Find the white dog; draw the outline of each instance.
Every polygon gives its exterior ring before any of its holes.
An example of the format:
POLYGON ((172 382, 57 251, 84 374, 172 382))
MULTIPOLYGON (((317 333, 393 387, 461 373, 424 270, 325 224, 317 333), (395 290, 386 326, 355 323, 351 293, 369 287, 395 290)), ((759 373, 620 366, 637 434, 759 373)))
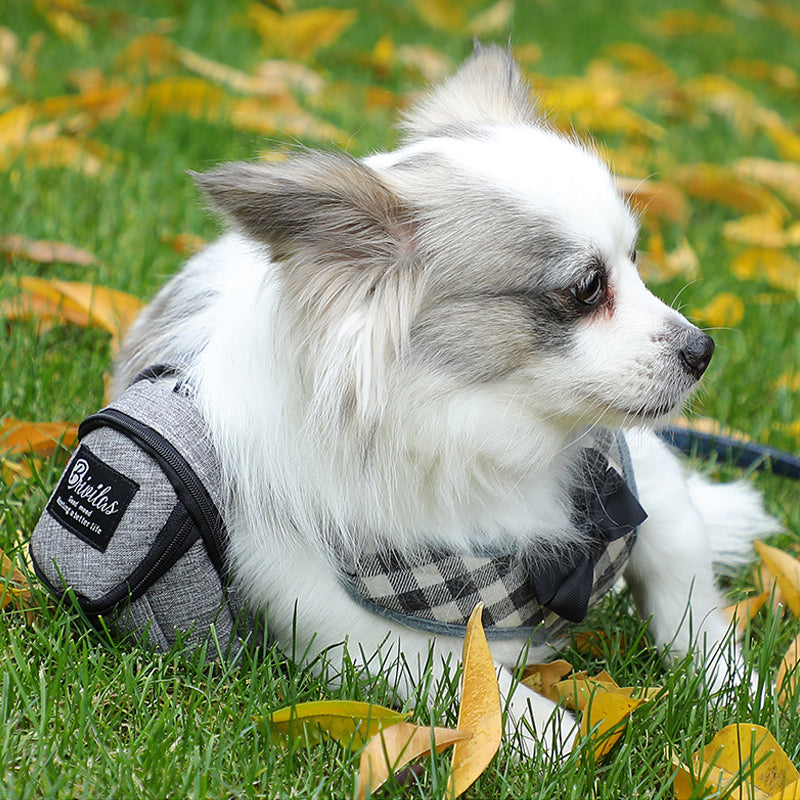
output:
MULTIPOLYGON (((527 645, 528 661, 543 661, 562 638, 565 621, 578 619, 621 570, 657 644, 679 657, 694 647, 721 648, 729 633, 714 584, 712 561, 745 558, 754 537, 774 528, 753 491, 739 484, 716 487, 690 475, 647 428, 682 406, 712 358, 713 340, 647 291, 636 270, 637 223, 605 166, 592 150, 553 131, 538 117, 519 71, 504 50, 480 47, 452 78, 420 99, 405 117, 400 149, 357 160, 343 153, 303 151, 282 164, 228 164, 195 178, 232 230, 190 261, 140 316, 121 354, 114 384, 118 393, 148 364, 176 365, 192 385, 224 467, 231 565, 252 607, 268 610, 269 628, 279 643, 313 656, 347 641, 352 657, 398 647, 412 669, 427 662, 432 640, 437 664, 461 654, 463 625, 477 598, 486 601, 485 621, 509 713, 527 749, 540 737, 568 749, 572 719, 523 686, 513 691, 512 669, 527 645), (636 500, 620 431, 626 429, 641 508, 636 500)), ((730 656, 707 663, 711 685, 720 686, 742 668, 730 656)))

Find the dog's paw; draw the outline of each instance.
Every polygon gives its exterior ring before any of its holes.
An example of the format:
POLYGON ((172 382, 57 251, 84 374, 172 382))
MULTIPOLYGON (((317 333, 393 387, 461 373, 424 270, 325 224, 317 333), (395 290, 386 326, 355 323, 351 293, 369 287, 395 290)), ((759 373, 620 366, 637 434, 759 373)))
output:
POLYGON ((573 748, 578 728, 578 723, 574 714, 570 711, 520 684, 515 690, 507 705, 506 728, 506 737, 520 756, 530 758, 543 755, 546 759, 560 760, 569 755, 573 748))

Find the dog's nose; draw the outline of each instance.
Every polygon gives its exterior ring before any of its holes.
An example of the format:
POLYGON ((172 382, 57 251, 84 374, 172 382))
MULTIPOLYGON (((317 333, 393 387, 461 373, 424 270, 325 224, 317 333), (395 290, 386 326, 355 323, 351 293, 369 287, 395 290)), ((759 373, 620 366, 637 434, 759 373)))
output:
POLYGON ((702 376, 709 364, 715 348, 714 340, 707 334, 699 330, 694 330, 684 341, 679 352, 680 357, 687 371, 697 380, 702 376))

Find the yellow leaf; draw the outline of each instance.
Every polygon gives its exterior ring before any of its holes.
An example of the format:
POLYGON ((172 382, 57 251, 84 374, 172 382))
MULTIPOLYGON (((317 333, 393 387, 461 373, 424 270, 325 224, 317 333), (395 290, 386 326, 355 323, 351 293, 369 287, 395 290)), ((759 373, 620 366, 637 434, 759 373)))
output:
POLYGON ((675 185, 658 181, 617 177, 616 182, 621 192, 632 201, 634 206, 647 215, 654 214, 674 222, 683 222, 686 217, 686 205, 684 193, 675 185))
POLYGON ((783 64, 776 64, 759 60, 735 59, 727 66, 731 73, 743 77, 767 82, 780 89, 788 91, 795 91, 800 88, 800 75, 793 69, 783 64))
POLYGON ((397 61, 397 50, 392 38, 388 36, 383 36, 378 41, 372 51, 370 58, 370 63, 373 69, 381 76, 386 76, 393 68, 397 61))
POLYGON ((417 73, 430 82, 435 82, 441 80, 453 70, 453 64, 447 56, 434 48, 423 45, 402 45, 397 48, 397 59, 404 67, 417 73))
POLYGON ((31 588, 29 582, 25 576, 8 556, 0 550, 0 610, 11 604, 15 604, 18 608, 31 599, 31 588))
POLYGON ((800 164, 760 158, 743 158, 733 164, 734 173, 742 178, 765 186, 780 193, 796 206, 800 206, 800 164))
POLYGON ((726 223, 723 228, 723 236, 730 241, 737 242, 759 247, 779 249, 800 245, 800 222, 793 224, 784 229, 779 220, 769 213, 751 215, 726 223))
POLYGON ((745 181, 729 168, 709 163, 698 163, 678 167, 671 175, 672 179, 690 195, 746 213, 763 212, 771 215, 781 222, 790 216, 786 208, 775 195, 763 187, 745 181))
POLYGON ((86 266, 92 266, 98 263, 97 259, 92 253, 72 245, 62 242, 46 240, 32 240, 17 234, 0 235, 0 252, 40 263, 52 263, 56 262, 86 266))
POLYGON ((800 561, 785 552, 757 540, 754 545, 757 552, 769 570, 776 578, 787 605, 796 617, 800 617, 800 561))
POLYGON ((611 691, 598 691, 593 694, 584 708, 579 731, 576 737, 576 748, 580 741, 590 736, 593 741, 594 760, 600 759, 610 751, 622 735, 625 727, 621 724, 636 708, 647 702, 647 698, 634 698, 611 691))
POLYGON ((734 26, 732 21, 714 14, 704 13, 681 9, 663 12, 656 20, 647 23, 646 27, 651 31, 664 36, 672 37, 698 33, 717 35, 728 35, 733 32, 734 26))
POLYGON ((515 5, 514 0, 499 0, 491 6, 471 19, 465 30, 470 34, 477 37, 486 37, 502 33, 509 33, 513 18, 515 5))
POLYGON ((432 728, 419 726, 409 723, 399 723, 381 730, 368 743, 361 754, 356 784, 356 792, 357 800, 363 800, 368 791, 371 794, 388 780, 389 776, 411 760, 431 753, 434 748, 438 754, 455 742, 471 738, 472 734, 462 731, 437 727, 432 728))
POLYGON ((31 295, 41 297, 58 307, 85 313, 89 324, 96 324, 112 334, 112 349, 116 349, 121 338, 133 322, 144 304, 141 300, 127 293, 102 286, 85 283, 50 280, 29 276, 22 276, 19 282, 22 289, 31 295))
POLYGON ((21 147, 27 139, 28 133, 36 119, 37 113, 33 104, 29 103, 13 107, 0 114, 0 154, 4 150, 10 148, 17 149, 21 147))
POLYGON ((135 113, 146 114, 181 113, 193 119, 204 119, 214 122, 225 122, 229 119, 230 111, 226 104, 229 99, 223 89, 202 78, 181 76, 183 77, 166 78, 148 85, 133 106, 135 113))
POLYGON ((552 699, 564 702, 567 707, 581 711, 585 709, 595 693, 611 693, 624 697, 631 698, 635 696, 643 702, 654 697, 661 691, 661 687, 619 687, 607 672, 603 670, 594 676, 589 676, 583 672, 577 673, 564 680, 555 683, 552 688, 552 699))
POLYGON ((77 442, 78 432, 77 425, 66 422, 35 422, 23 421, 11 418, 0 421, 0 452, 9 453, 26 454, 31 453, 45 457, 52 455, 57 448, 61 447, 68 450, 74 447, 77 442))
POLYGON ((472 734, 472 738, 457 742, 453 751, 452 764, 445 795, 448 799, 458 797, 477 780, 491 761, 498 749, 502 738, 502 721, 500 697, 494 663, 485 636, 481 619, 484 604, 479 603, 473 611, 468 622, 463 649, 462 694, 457 729, 472 734))
POLYGON ((692 317, 704 323, 708 326, 716 328, 732 328, 740 325, 745 313, 745 306, 740 297, 728 292, 722 292, 704 307, 692 309, 692 317))
POLYGON ((751 800, 769 800, 776 795, 780 797, 782 792, 800 779, 800 775, 772 735, 765 727, 748 724, 735 724, 723 728, 707 746, 693 755, 691 765, 684 765, 673 756, 673 763, 678 770, 673 787, 677 800, 685 800, 700 793, 719 791, 721 796, 744 798, 751 800))
POLYGON ((357 17, 357 12, 351 9, 343 10, 328 8, 319 8, 282 15, 257 2, 252 2, 248 7, 247 13, 248 19, 269 50, 280 53, 297 60, 308 61, 316 51, 334 43, 346 29, 354 23, 357 17))
POLYGON ((648 279, 657 280, 668 280, 677 276, 692 278, 699 273, 699 260, 689 241, 684 237, 676 248, 670 252, 666 250, 661 234, 657 232, 648 239, 647 248, 641 253, 640 268, 642 272, 648 279))
POLYGON ((728 621, 732 623, 736 621, 737 629, 742 632, 746 629, 748 622, 752 620, 758 611, 770 598, 770 592, 764 591, 757 595, 749 597, 723 609, 723 613, 728 621))
POLYGON ((232 113, 230 123, 236 129, 253 131, 264 134, 282 133, 301 138, 312 138, 324 141, 333 141, 344 143, 350 138, 344 131, 306 111, 299 106, 293 98, 286 96, 279 105, 260 98, 244 98, 233 100, 231 104, 232 113))
POLYGON ((787 650, 780 664, 776 679, 776 686, 778 697, 784 700, 788 700, 793 698, 797 698, 798 684, 800 677, 798 665, 800 661, 800 635, 798 635, 791 644, 787 650))
POLYGON ((521 682, 534 691, 556 701, 557 695, 554 688, 561 678, 572 670, 572 665, 564 660, 554 660, 554 661, 542 664, 528 664, 522 672, 521 682))
POLYGON ((312 743, 327 739, 333 739, 348 747, 359 749, 380 730, 406 720, 409 714, 361 701, 331 700, 321 700, 294 705, 273 712, 266 722, 273 737, 284 737, 296 742, 312 743))
POLYGON ((452 33, 462 31, 467 23, 463 5, 455 0, 412 0, 413 7, 422 20, 430 27, 452 33))
POLYGON ((800 137, 789 124, 784 121, 778 113, 768 109, 759 109, 755 115, 755 119, 762 130, 772 141, 780 156, 784 159, 796 162, 800 160, 800 137))
POLYGON ((774 287, 794 293, 800 300, 800 262, 786 253, 774 249, 758 248, 749 248, 736 257, 731 265, 733 273, 739 278, 752 280, 765 279, 774 287))

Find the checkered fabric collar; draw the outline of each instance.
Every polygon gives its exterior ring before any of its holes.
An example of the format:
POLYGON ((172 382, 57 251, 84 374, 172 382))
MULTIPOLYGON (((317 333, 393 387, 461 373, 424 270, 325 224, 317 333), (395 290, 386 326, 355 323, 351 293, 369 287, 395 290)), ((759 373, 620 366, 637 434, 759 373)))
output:
POLYGON ((558 557, 545 560, 529 551, 496 554, 458 553, 427 550, 410 554, 384 549, 361 553, 352 563, 340 564, 341 581, 351 595, 367 609, 411 627, 439 634, 463 636, 468 617, 478 601, 484 603, 483 621, 487 636, 494 639, 531 637, 534 644, 552 641, 572 622, 581 621, 590 607, 608 592, 623 571, 636 538, 637 527, 647 516, 636 498, 636 489, 626 444, 621 435, 605 431, 595 432, 590 446, 582 448, 572 490, 572 524, 583 533, 583 545, 566 547, 558 557))

